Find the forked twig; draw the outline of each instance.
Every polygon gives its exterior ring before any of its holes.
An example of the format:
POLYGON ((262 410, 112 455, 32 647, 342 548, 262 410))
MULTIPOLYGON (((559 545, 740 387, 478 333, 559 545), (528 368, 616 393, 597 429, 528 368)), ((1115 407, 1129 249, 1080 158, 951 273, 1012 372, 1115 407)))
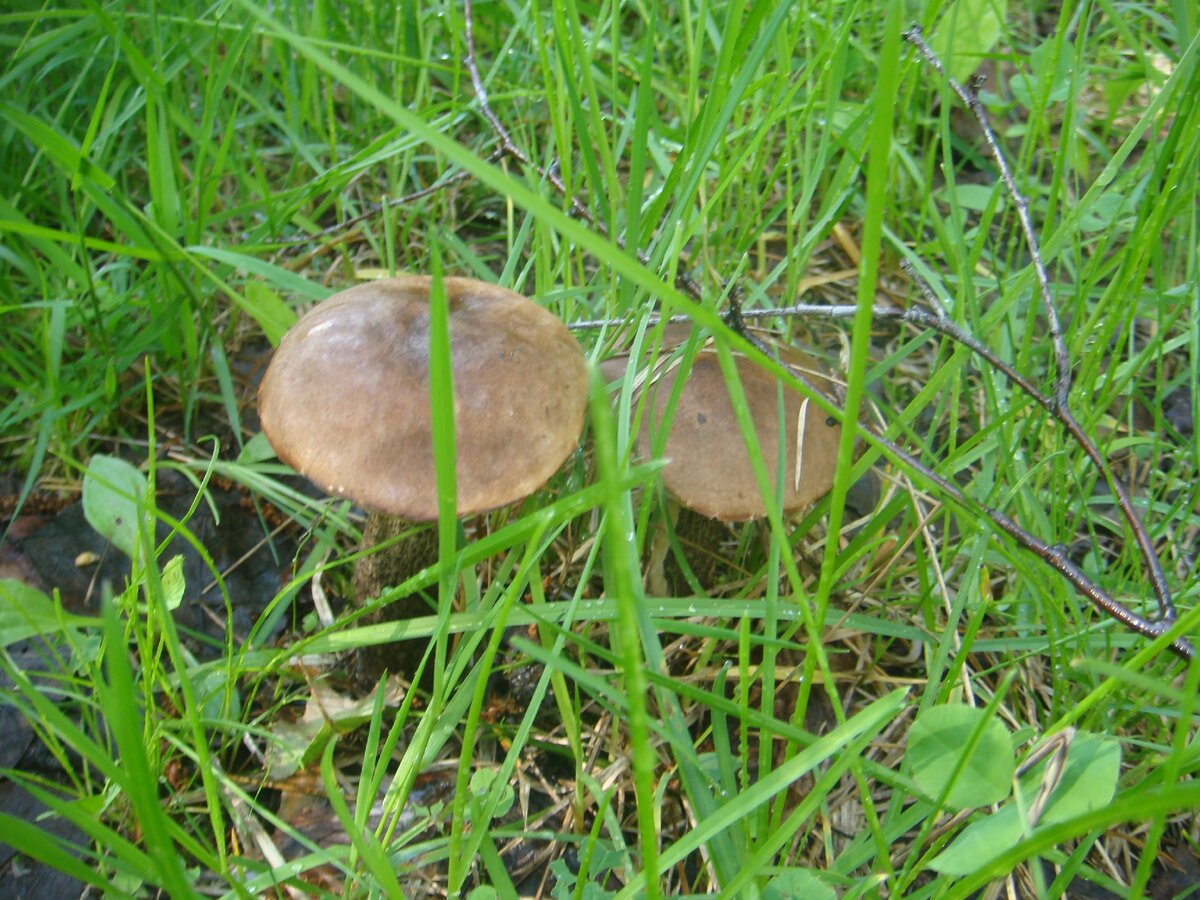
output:
MULTIPOLYGON (((936 332, 968 348, 1008 378, 1065 428, 1105 477, 1136 540, 1158 600, 1160 615, 1155 621, 1139 615, 1115 599, 1073 564, 1061 545, 1053 545, 1031 534, 1002 512, 968 498, 961 489, 868 425, 859 424, 883 452, 925 476, 957 504, 981 510, 994 524, 1060 574, 1101 611, 1133 631, 1149 637, 1160 637, 1176 622, 1176 612, 1157 553, 1124 485, 1115 478, 1108 462, 1072 414, 1068 401, 1071 384, 1070 359, 1039 245, 1028 210, 1029 203, 1020 190, 973 88, 965 87, 946 74, 944 67, 915 26, 904 36, 936 71, 946 76, 951 87, 974 114, 1014 205, 1032 260, 1054 351, 1056 372, 1052 394, 1045 393, 968 332, 942 314, 930 287, 910 266, 904 266, 931 308, 878 306, 872 312, 877 319, 899 321, 936 332)), ((553 185, 569 201, 572 214, 606 234, 578 197, 572 196, 556 172, 536 165, 514 140, 491 108, 476 60, 470 0, 464 0, 467 51, 466 62, 482 113, 499 137, 500 149, 553 185)), ((781 361, 746 328, 744 320, 794 315, 849 317, 857 313, 857 307, 804 304, 765 310, 742 310, 735 289, 724 317, 728 325, 784 366, 811 389, 803 375, 781 361)), ((1194 658, 1196 650, 1189 640, 1179 636, 1168 647, 1186 661, 1194 658)), ((702 297, 700 286, 685 274, 678 278, 679 287, 696 300, 702 297)), ((622 324, 609 319, 574 323, 572 328, 595 328, 622 324)), ((688 322, 688 316, 672 316, 669 322, 688 322)), ((638 249, 637 258, 647 266, 650 260, 638 249)), ((624 250, 624 241, 615 239, 624 250)))
POLYGON ((934 69, 945 76, 949 85, 969 109, 980 126, 986 144, 996 163, 1006 188, 1013 202, 1032 260, 1056 358, 1056 375, 1053 399, 1022 386, 1028 394, 1058 420, 1103 474, 1136 540, 1159 605, 1160 616, 1157 622, 1147 622, 1155 631, 1143 632, 1149 634, 1161 633, 1175 621, 1177 614, 1157 553, 1126 488, 1114 475, 1107 461, 1076 419, 1070 407, 1071 370, 1069 356, 1037 236, 1029 214, 1029 202, 1019 190, 1009 165, 979 100, 977 90, 965 87, 947 73, 940 60, 924 40, 919 27, 913 26, 904 36, 934 69))

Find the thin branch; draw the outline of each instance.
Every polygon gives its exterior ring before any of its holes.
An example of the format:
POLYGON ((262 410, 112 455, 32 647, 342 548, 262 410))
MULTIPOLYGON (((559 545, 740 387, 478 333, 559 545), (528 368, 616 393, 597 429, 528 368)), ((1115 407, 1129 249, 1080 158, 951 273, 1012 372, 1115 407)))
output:
MULTIPOLYGON (((275 246, 285 249, 291 246, 310 243, 338 235, 342 241, 350 239, 354 233, 348 230, 383 210, 405 205, 448 188, 457 183, 469 180, 472 176, 467 171, 458 171, 435 182, 427 187, 405 195, 370 204, 366 210, 357 215, 316 232, 271 242, 275 246)), ((489 161, 494 161, 500 158, 501 152, 497 149, 489 161)))
POLYGON ((1038 242, 1029 213, 1029 201, 1018 188, 1015 178, 980 102, 975 88, 964 86, 948 74, 939 58, 923 39, 919 26, 914 25, 905 35, 905 39, 912 44, 935 71, 945 76, 950 86, 972 113, 981 127, 986 145, 995 160, 1006 188, 1013 201, 1027 245, 1031 252, 1037 280, 1054 347, 1056 364, 1056 381, 1055 400, 1063 406, 1067 406, 1071 380, 1070 362, 1057 309, 1052 297, 1049 280, 1040 252, 1038 242))
MULTIPOLYGON (((970 498, 956 485, 939 474, 919 459, 901 448, 868 423, 858 423, 860 427, 883 452, 928 479, 961 507, 979 510, 1020 545, 1055 570, 1098 609, 1131 630, 1152 638, 1162 636, 1175 621, 1174 613, 1151 620, 1139 615, 1117 600, 1079 569, 1067 556, 1062 545, 1048 543, 1027 531, 1002 512, 970 498)), ((919 328, 932 330, 968 348, 999 370, 1053 416, 1061 422, 1061 408, 1006 362, 951 320, 920 307, 901 308, 877 305, 872 311, 876 319, 902 322, 919 328)), ((853 315, 857 309, 853 305, 839 306, 798 305, 768 310, 742 311, 742 317, 755 318, 802 313, 844 318, 853 315)), ((1179 637, 1168 647, 1186 661, 1194 656, 1195 648, 1185 637, 1179 637)), ((818 393, 803 373, 773 353, 769 354, 810 390, 818 393)), ((1081 444, 1087 444, 1086 435, 1071 434, 1081 444)), ((669 321, 689 321, 686 316, 674 316, 669 321)), ((589 325, 613 323, 580 323, 589 325)))
POLYGON ((1103 474, 1137 543, 1159 605, 1161 619, 1168 622, 1176 619, 1176 611, 1161 564, 1151 540, 1124 484, 1115 478, 1107 461, 1071 412, 1069 396, 1071 384, 1070 360, 1037 237, 1029 213, 1029 202, 1019 190, 1010 167, 974 89, 965 87, 947 74, 942 62, 923 39, 919 27, 913 26, 905 36, 932 68, 946 77, 950 86, 970 110, 981 127, 984 139, 1000 171, 1003 182, 1012 199, 1033 263, 1056 357, 1056 379, 1052 406, 1039 400, 1066 429, 1103 474))
MULTIPOLYGON (((958 486, 939 475, 916 458, 881 436, 871 426, 863 425, 864 429, 878 440, 879 444, 886 452, 932 481, 950 497, 965 508, 976 507, 1020 545, 1057 571, 1099 610, 1120 622, 1131 630, 1152 638, 1162 636, 1174 623, 1174 616, 1162 616, 1154 622, 1134 612, 1114 598, 1079 569, 1067 556, 1064 547, 1059 544, 1051 545, 1022 528, 1013 520, 998 510, 981 503, 970 501, 958 486)), ((1195 654, 1195 648, 1186 637, 1178 637, 1168 647, 1183 660, 1191 660, 1195 654)))

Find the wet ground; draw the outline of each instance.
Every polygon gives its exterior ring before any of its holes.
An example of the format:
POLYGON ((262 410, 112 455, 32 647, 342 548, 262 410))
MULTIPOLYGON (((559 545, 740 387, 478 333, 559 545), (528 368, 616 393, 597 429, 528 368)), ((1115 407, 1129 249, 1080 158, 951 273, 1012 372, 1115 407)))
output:
MULTIPOLYGON (((91 528, 84 515, 82 502, 34 493, 15 516, 18 479, 0 476, 0 535, 0 579, 12 579, 50 594, 57 590, 67 611, 93 614, 107 585, 115 594, 125 589, 131 562, 91 528)), ((233 601, 232 616, 235 634, 246 635, 289 576, 296 529, 285 530, 268 543, 259 510, 244 491, 231 484, 210 486, 212 505, 200 504, 187 526, 210 555, 233 601)), ((174 617, 184 643, 200 660, 214 655, 225 638, 227 615, 224 599, 211 569, 191 543, 176 538, 162 558, 182 555, 186 591, 174 617)), ((64 779, 62 767, 16 707, 0 702, 0 768, 15 769, 40 777, 49 786, 64 779)), ((79 896, 83 886, 55 870, 17 854, 13 847, 0 841, 0 897, 52 898, 79 896)), ((32 823, 61 839, 86 845, 89 841, 61 817, 40 817, 46 807, 7 778, 0 778, 0 812, 32 823)), ((182 475, 165 469, 158 473, 157 507, 175 519, 182 518, 193 504, 195 489, 182 475)), ((14 665, 26 673, 57 671, 57 647, 33 638, 7 647, 14 665)), ((12 687, 10 676, 0 671, 0 691, 12 687)), ((171 532, 160 522, 157 537, 162 541, 171 532)), ((50 696, 69 710, 71 703, 52 692, 50 696)))

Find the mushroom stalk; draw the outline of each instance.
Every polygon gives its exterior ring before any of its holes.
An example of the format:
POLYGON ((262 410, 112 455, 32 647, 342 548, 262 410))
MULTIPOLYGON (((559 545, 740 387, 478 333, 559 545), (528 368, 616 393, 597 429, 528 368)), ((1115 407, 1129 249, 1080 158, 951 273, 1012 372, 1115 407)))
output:
MULTIPOLYGON (((356 562, 352 580, 354 600, 360 606, 379 596, 391 587, 401 584, 438 562, 439 556, 437 527, 423 527, 404 518, 371 512, 366 518, 360 548, 365 550, 392 541, 387 548, 362 557, 356 562), (413 532, 406 537, 400 538, 405 532, 413 532)), ((354 659, 355 675, 362 682, 375 682, 384 671, 414 673, 424 653, 426 643, 416 640, 405 640, 360 648, 354 659)), ((422 592, 414 592, 396 599, 370 617, 372 624, 400 621, 427 615, 431 612, 431 605, 422 592)))

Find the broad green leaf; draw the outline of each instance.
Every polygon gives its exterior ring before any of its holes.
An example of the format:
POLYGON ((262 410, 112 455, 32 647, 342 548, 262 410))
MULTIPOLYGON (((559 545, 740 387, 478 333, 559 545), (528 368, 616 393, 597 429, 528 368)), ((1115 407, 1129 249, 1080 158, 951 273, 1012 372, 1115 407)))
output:
POLYGON ((230 680, 227 672, 223 668, 206 668, 191 676, 193 689, 204 718, 211 720, 237 718, 241 713, 242 703, 236 680, 230 680))
MULTIPOLYGON (((498 776, 498 771, 491 769, 478 769, 472 775, 470 781, 470 792, 481 802, 485 802, 498 776)), ((512 807, 514 800, 514 793, 511 785, 505 785, 503 795, 495 810, 495 816, 500 817, 506 814, 512 807)), ((488 823, 479 823, 483 826, 488 823)))
POLYGON ((0 646, 9 646, 34 636, 52 634, 72 625, 96 625, 97 621, 88 617, 64 613, 52 598, 35 588, 13 579, 0 579, 0 646))
POLYGON ((1028 58, 1029 74, 1018 72, 1009 79, 1009 86, 1015 100, 1029 110, 1042 110, 1045 106, 1066 100, 1071 90, 1072 64, 1075 54, 1073 43, 1066 41, 1060 46, 1052 40, 1047 40, 1033 51, 1028 58))
POLYGON ((279 721, 271 727, 271 738, 267 745, 266 776, 272 780, 283 781, 318 758, 330 733, 326 723, 310 720, 303 720, 296 722, 279 721))
POLYGON ((255 257, 220 248, 199 246, 188 247, 188 252, 240 269, 263 280, 247 282, 241 294, 230 288, 233 301, 257 322, 272 344, 276 344, 297 319, 296 314, 281 298, 279 291, 317 301, 326 299, 333 291, 286 269, 255 257))
POLYGON ((1118 226, 1118 217, 1124 212, 1128 217, 1130 213, 1126 199, 1120 192, 1114 191, 1101 195, 1081 217, 1080 226, 1083 230, 1091 232, 1108 230, 1117 227, 1122 231, 1129 231, 1130 224, 1133 220, 1132 215, 1123 226, 1118 226))
POLYGON ((965 83, 973 74, 1000 38, 1007 11, 1007 0, 957 0, 946 8, 929 41, 930 46, 943 62, 951 76, 961 83, 965 83))
POLYGON ((1108 805, 1115 794, 1120 770, 1121 752, 1119 743, 1110 737, 1080 732, 1075 735, 1070 748, 1067 765, 1059 784, 1051 796, 1041 820, 1042 825, 1066 820, 1108 805))
POLYGON ((265 434, 259 432, 244 444, 237 460, 241 464, 252 464, 275 459, 276 453, 267 440, 265 434))
POLYGON ((1011 736, 1003 725, 984 710, 964 705, 942 705, 928 710, 916 719, 910 732, 905 758, 915 780, 931 798, 939 798, 946 792, 946 804, 955 809, 967 809, 999 802, 1010 794, 1015 765, 1011 736))
MULTIPOLYGON (((979 871, 1028 834, 1108 805, 1115 794, 1120 761, 1120 747, 1114 739, 1079 732, 1072 743, 1060 782, 1051 795, 1037 827, 1030 829, 1023 819, 1023 806, 1011 801, 995 813, 970 823, 948 848, 932 860, 928 867, 945 875, 964 876, 979 871)), ((1027 803, 1035 796, 1045 768, 1044 763, 1020 780, 1021 792, 1027 803)))
POLYGON ((946 875, 964 876, 975 872, 1019 840, 1023 833, 1019 810, 1015 804, 1010 803, 1001 808, 998 812, 975 821, 968 825, 946 850, 929 862, 928 868, 946 875))
POLYGON ((628 856, 603 845, 596 845, 592 850, 587 871, 587 880, 580 886, 579 881, 579 873, 571 870, 564 859, 560 858, 551 863, 550 871, 556 877, 550 896, 556 900, 607 900, 616 896, 616 892, 603 887, 610 872, 618 873, 631 867, 628 856))
MULTIPOLYGON (((952 189, 957 203, 961 208, 980 211, 987 209, 992 202, 993 196, 997 188, 993 186, 970 184, 955 184, 952 189)), ((951 190, 948 186, 947 193, 951 190)))
POLYGON ((146 479, 136 467, 119 458, 97 455, 92 458, 83 482, 83 504, 86 519, 95 530, 131 558, 135 558, 138 536, 138 526, 142 516, 141 504, 147 489, 146 479))
POLYGON ((248 282, 244 288, 243 302, 239 305, 255 319, 272 345, 278 345, 283 336, 297 320, 297 315, 282 299, 276 291, 259 282, 248 282))
MULTIPOLYGON (((272 738, 268 744, 267 754, 269 778, 283 780, 320 757, 334 733, 353 730, 371 718, 376 699, 373 693, 358 699, 338 692, 324 682, 316 682, 301 718, 295 721, 279 720, 271 727, 272 738)), ((398 703, 399 688, 390 688, 383 702, 398 703)))

